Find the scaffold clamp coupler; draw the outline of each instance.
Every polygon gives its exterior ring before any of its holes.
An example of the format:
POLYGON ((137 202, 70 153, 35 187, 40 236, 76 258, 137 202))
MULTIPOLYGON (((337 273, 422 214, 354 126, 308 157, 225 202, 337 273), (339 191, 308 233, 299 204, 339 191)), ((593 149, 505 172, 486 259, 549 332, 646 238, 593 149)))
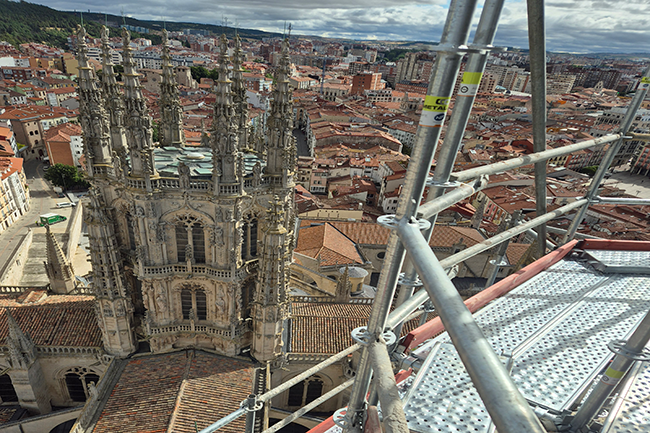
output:
MULTIPOLYGON (((365 326, 356 328, 351 332, 352 339, 361 345, 368 346, 371 342, 371 336, 366 327, 365 326)), ((390 346, 396 342, 396 337, 394 333, 390 331, 387 331, 381 334, 387 346, 390 346)))
POLYGON ((253 394, 252 394, 246 399, 241 402, 240 407, 244 409, 248 412, 255 412, 260 410, 264 407, 264 403, 261 401, 257 400, 257 396, 253 394))
POLYGON ((650 351, 646 348, 639 352, 634 352, 629 350, 625 348, 626 342, 625 340, 612 340, 606 345, 610 350, 617 355, 620 355, 634 361, 650 361, 650 351))
POLYGON ((339 427, 344 430, 348 427, 349 423, 349 420, 347 414, 347 407, 345 407, 335 411, 332 417, 333 422, 339 427))
POLYGON ((399 274, 398 283, 399 285, 411 287, 421 287, 423 284, 421 280, 417 277, 413 280, 406 278, 406 277, 405 273, 401 273, 399 274))
POLYGON ((426 186, 432 187, 443 188, 454 188, 458 187, 462 185, 462 183, 457 181, 449 181, 443 182, 434 180, 430 175, 428 178, 427 176, 426 186))

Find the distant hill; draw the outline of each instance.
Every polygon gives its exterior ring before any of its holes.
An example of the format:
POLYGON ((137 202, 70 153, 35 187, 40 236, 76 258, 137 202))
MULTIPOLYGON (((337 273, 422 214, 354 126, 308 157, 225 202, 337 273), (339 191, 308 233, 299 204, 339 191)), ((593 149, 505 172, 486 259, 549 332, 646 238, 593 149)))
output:
MULTIPOLYGON (((249 29, 237 29, 209 24, 192 23, 184 22, 176 22, 149 20, 143 20, 127 17, 123 17, 109 14, 91 13, 83 13, 84 20, 88 20, 103 24, 106 20, 111 26, 117 26, 123 23, 137 27, 143 27, 157 32, 161 31, 165 28, 170 31, 181 31, 186 29, 207 30, 212 34, 219 35, 224 33, 229 37, 234 37, 235 31, 244 39, 259 39, 271 37, 280 37, 282 34, 249 29)), ((78 17, 79 13, 72 13, 78 17)))
MULTIPOLYGON (((76 30, 77 25, 81 23, 80 13, 60 11, 44 6, 21 1, 0 0, 0 40, 8 41, 15 46, 24 43, 33 42, 44 43, 55 47, 67 49, 67 37, 76 30)), ((86 29, 91 36, 99 37, 101 26, 107 20, 112 36, 119 36, 118 26, 124 22, 129 25, 150 29, 155 33, 143 34, 132 32, 133 37, 145 37, 152 40, 152 44, 159 44, 161 39, 159 33, 163 28, 163 24, 169 31, 179 31, 185 29, 204 29, 216 34, 226 33, 230 37, 236 31, 232 28, 205 24, 170 22, 140 20, 132 18, 94 13, 84 13, 83 18, 86 29)), ((281 34, 239 28, 238 32, 242 38, 253 39, 281 36, 281 34)))
MULTIPOLYGON (((67 49, 67 36, 76 31, 77 25, 81 23, 80 18, 73 13, 58 11, 45 6, 24 2, 17 2, 5 0, 0 0, 0 39, 8 42, 15 46, 24 43, 33 42, 44 43, 55 47, 67 49)), ((96 37, 100 35, 101 25, 93 22, 85 22, 88 33, 96 37)), ((119 29, 111 29, 111 36, 119 36, 119 29)), ((154 43, 160 41, 160 37, 154 35, 154 43)), ((133 33, 133 37, 140 37, 140 33, 133 33)))

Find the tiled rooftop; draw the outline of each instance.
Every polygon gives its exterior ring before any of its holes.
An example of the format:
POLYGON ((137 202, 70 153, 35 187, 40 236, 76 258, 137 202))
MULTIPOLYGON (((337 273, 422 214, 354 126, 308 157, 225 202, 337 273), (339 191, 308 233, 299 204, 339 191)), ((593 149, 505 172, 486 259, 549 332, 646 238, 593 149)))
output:
MULTIPOLYGON (((136 358, 129 361, 105 405, 93 433, 146 433, 160 432, 193 433, 206 427, 239 408, 240 403, 252 392, 254 368, 251 362, 210 354, 200 351, 184 351, 136 358)), ((219 431, 231 433, 239 433, 244 430, 245 418, 239 418, 219 431)))
POLYGON ((5 309, 10 309, 11 313, 23 332, 28 332, 36 346, 96 347, 102 347, 102 337, 96 319, 93 297, 89 296, 40 296, 35 292, 19 295, 0 295, 0 306, 2 310, 0 314, 0 339, 3 345, 9 334, 5 309))

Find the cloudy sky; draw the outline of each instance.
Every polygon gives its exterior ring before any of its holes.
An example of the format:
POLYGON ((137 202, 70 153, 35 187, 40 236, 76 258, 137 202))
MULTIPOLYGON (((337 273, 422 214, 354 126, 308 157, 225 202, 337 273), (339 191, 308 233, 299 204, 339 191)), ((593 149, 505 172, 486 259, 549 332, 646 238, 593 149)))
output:
MULTIPOLYGON (((134 18, 221 24, 224 16, 231 23, 238 23, 239 27, 281 32, 285 21, 292 24, 294 34, 314 35, 360 39, 437 41, 441 35, 449 0, 325 0, 321 1, 301 0, 148 0, 108 2, 104 0, 29 0, 60 10, 80 10, 120 15, 121 11, 134 18)), ((650 52, 650 0, 546 0, 547 26, 547 46, 548 50, 575 52, 650 52)), ((496 45, 527 47, 526 0, 506 0, 497 35, 496 45)), ((479 18, 481 0, 474 22, 479 18)))

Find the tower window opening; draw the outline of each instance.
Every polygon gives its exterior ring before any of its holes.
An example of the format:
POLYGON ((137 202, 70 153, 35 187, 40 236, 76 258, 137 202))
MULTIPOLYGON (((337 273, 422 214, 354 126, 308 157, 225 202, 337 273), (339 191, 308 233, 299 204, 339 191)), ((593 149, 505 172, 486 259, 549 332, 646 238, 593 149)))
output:
POLYGON ((289 389, 287 404, 288 406, 297 407, 302 407, 312 402, 321 396, 323 391, 323 380, 318 376, 313 376, 295 385, 289 389))
POLYGON ((2 402, 16 402, 19 400, 14 387, 11 379, 8 374, 3 374, 5 375, 0 376, 0 398, 2 402))
POLYGON ((241 252, 243 260, 249 260, 257 257, 258 222, 256 218, 253 218, 244 222, 243 229, 242 250, 241 252))
POLYGON ((199 320, 207 320, 207 297, 205 292, 202 288, 186 287, 181 290, 181 308, 183 319, 188 320, 192 319, 199 320))
POLYGON ((90 383, 97 384, 99 381, 99 376, 84 368, 75 368, 65 373, 64 377, 65 383, 70 399, 75 402, 85 402, 89 396, 88 392, 88 387, 90 383))

